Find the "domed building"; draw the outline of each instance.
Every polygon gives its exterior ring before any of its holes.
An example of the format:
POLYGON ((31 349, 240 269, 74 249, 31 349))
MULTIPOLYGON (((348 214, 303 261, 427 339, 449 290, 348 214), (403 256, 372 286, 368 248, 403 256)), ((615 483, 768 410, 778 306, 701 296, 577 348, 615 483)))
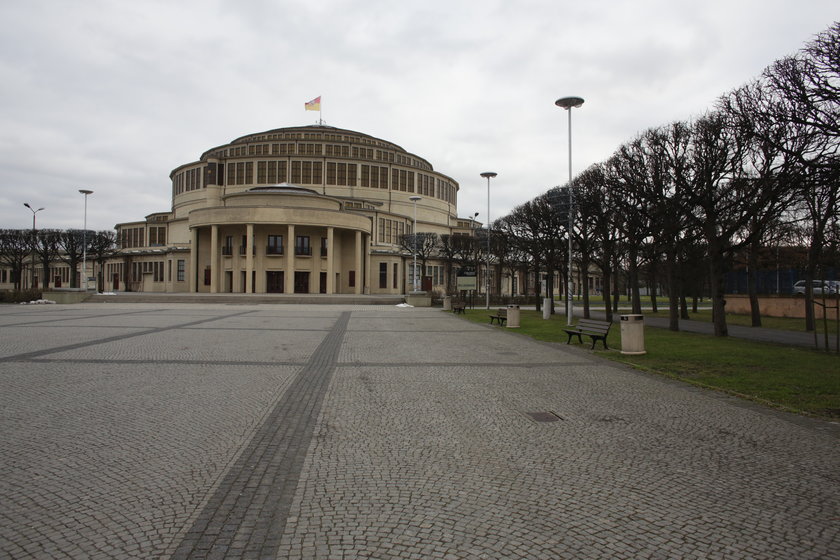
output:
MULTIPOLYGON (((471 221, 457 218, 458 182, 439 172, 426 160, 392 143, 362 133, 320 125, 276 129, 244 136, 204 152, 197 161, 182 165, 171 171, 172 211, 151 214, 142 221, 117 224, 119 255, 105 266, 105 289, 149 292, 383 294, 404 294, 413 286, 411 252, 400 247, 401 236, 412 231, 416 213, 417 231, 441 234, 470 233, 471 221)), ((443 267, 432 265, 426 269, 423 288, 443 285, 443 267)))

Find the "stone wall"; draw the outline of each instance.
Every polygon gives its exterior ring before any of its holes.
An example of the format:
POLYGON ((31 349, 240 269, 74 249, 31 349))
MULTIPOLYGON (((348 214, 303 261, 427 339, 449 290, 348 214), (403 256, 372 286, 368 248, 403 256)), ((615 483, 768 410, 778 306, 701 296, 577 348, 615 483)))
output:
MULTIPOLYGON (((759 306, 762 316, 777 317, 805 318, 805 297, 775 296, 759 296, 759 306)), ((748 295, 726 295, 726 313, 750 314, 750 305, 748 295)), ((828 299, 824 301, 828 307, 828 319, 836 319, 836 309, 830 309, 838 305, 837 298, 828 299)), ((815 317, 822 318, 823 314, 823 307, 815 304, 815 317)), ((822 297, 817 300, 822 303, 822 297)))

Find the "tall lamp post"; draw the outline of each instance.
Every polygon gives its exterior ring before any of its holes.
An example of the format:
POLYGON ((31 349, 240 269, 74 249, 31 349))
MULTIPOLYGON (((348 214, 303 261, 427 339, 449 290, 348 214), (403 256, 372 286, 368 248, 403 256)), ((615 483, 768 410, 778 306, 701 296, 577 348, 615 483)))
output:
POLYGON ((414 292, 418 292, 417 258, 417 202, 423 198, 416 195, 408 198, 414 203, 414 214, 413 237, 413 251, 414 255, 413 274, 413 282, 414 292))
POLYGON ((87 197, 94 191, 85 189, 79 189, 79 193, 84 194, 84 218, 83 241, 83 260, 82 275, 84 282, 84 290, 87 291, 88 287, 87 279, 86 260, 86 249, 87 247, 86 242, 87 220, 86 222, 87 214, 87 197))
POLYGON ((554 104, 568 111, 568 146, 569 162, 568 166, 569 174, 568 192, 569 200, 568 231, 568 254, 567 291, 567 325, 572 325, 573 321, 573 312, 574 304, 572 296, 572 257, 573 253, 572 244, 572 235, 574 222, 573 205, 572 176, 572 135, 571 120, 572 108, 580 108, 583 104, 585 99, 578 97, 565 97, 557 100, 554 104))
POLYGON ((31 264, 32 268, 31 277, 31 284, 30 288, 35 289, 35 276, 36 272, 35 255, 36 229, 36 216, 37 212, 44 210, 46 208, 39 208, 36 210, 31 207, 29 203, 23 203, 32 213, 32 246, 33 250, 31 258, 32 259, 31 264))
POLYGON ((490 293, 489 289, 490 263, 490 235, 491 231, 490 208, 490 179, 497 176, 497 172, 484 172, 480 174, 480 176, 487 179, 487 245, 486 266, 485 283, 486 305, 486 309, 490 309, 490 293))

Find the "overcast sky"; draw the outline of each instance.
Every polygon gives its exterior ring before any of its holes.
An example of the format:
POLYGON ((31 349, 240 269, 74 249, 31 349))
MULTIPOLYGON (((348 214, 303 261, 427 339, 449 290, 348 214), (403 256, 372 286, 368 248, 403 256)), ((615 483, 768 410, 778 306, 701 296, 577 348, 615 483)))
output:
POLYGON ((459 215, 487 217, 487 187, 481 171, 498 172, 490 187, 492 220, 568 178, 567 113, 553 105, 557 97, 582 96, 586 104, 572 113, 573 173, 608 158, 618 146, 648 128, 697 116, 712 106, 718 96, 754 77, 775 60, 796 51, 839 17, 836 0, 707 0, 703 2, 660 0, 570 2, 566 0, 427 0, 415 3, 380 0, 243 1, 119 0, 5 0, 0 9, 0 227, 31 228, 33 215, 22 203, 46 209, 36 215, 38 228, 82 228, 84 219, 83 188, 95 191, 88 199, 87 224, 90 229, 105 229, 171 208, 169 172, 177 166, 197 160, 203 151, 244 135, 282 127, 316 124, 319 113, 304 111, 304 103, 320 95, 325 123, 393 141, 460 183, 459 215))

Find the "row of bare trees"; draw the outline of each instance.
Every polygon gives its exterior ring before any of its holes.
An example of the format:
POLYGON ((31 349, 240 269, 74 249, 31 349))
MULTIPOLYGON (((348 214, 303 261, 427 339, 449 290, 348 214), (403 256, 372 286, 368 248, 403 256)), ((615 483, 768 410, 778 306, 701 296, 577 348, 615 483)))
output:
MULTIPOLYGON (((715 110, 692 120, 651 128, 620 147, 609 159, 588 168, 566 185, 555 188, 518 207, 492 225, 490 251, 499 285, 504 272, 525 268, 535 280, 545 275, 548 301, 553 301, 554 275, 568 271, 569 198, 575 199, 572 237, 585 314, 589 316, 589 270, 595 266, 601 276, 608 318, 612 318, 619 277, 628 288, 634 313, 641 313, 641 285, 651 289, 651 304, 656 307, 656 288, 661 285, 668 297, 671 329, 678 330, 680 318, 688 318, 688 300, 707 292, 711 296, 716 336, 727 336, 724 292, 726 275, 738 261, 746 266, 754 326, 761 325, 754 274, 760 267, 759 256, 769 247, 787 247, 788 256, 806 247, 805 277, 810 281, 840 267, 840 69, 840 23, 835 23, 798 53, 775 62, 757 79, 720 97, 715 110)), ((446 262, 446 291, 451 294, 452 267, 484 262, 487 257, 487 229, 481 228, 472 236, 423 234, 404 236, 403 249, 417 255, 424 268, 431 257, 446 262)), ((807 328, 813 329, 812 305, 808 304, 807 328)), ((536 281, 537 303, 541 285, 536 281)), ((808 281, 808 302, 813 297, 808 281)))
POLYGON ((20 290, 23 285, 23 272, 26 265, 40 267, 41 271, 40 275, 42 288, 47 289, 50 285, 50 270, 56 263, 63 263, 69 266, 71 287, 80 287, 78 272, 85 253, 89 261, 99 264, 100 274, 105 261, 116 253, 116 234, 113 230, 87 231, 73 229, 65 230, 42 229, 37 231, 17 229, 1 229, 0 234, 0 265, 10 270, 15 289, 20 290))
MULTIPOLYGON (((570 182, 527 202, 496 223, 493 229, 508 238, 535 271, 565 271, 569 208, 555 203, 567 199, 570 186, 576 203, 573 236, 578 269, 584 276, 593 264, 600 270, 606 286, 610 286, 619 270, 625 270, 634 312, 641 313, 640 285, 664 285, 669 298, 671 328, 678 331, 680 315, 685 316, 685 295, 698 292, 697 278, 706 277, 711 294, 716 336, 727 336, 724 291, 726 274, 743 254, 750 274, 759 269, 758 256, 765 247, 782 245, 807 247, 806 278, 817 279, 822 271, 839 268, 840 229, 840 24, 836 23, 797 54, 776 62, 755 80, 721 97, 714 111, 687 122, 677 122, 648 130, 622 146, 606 161, 591 166, 570 182)), ((749 281, 754 324, 761 324, 754 281, 749 281)), ((585 309, 588 313, 588 281, 582 280, 585 309)), ((605 290, 607 308, 610 313, 610 292, 605 290)), ((808 316, 808 326, 813 329, 813 317, 808 316)))

